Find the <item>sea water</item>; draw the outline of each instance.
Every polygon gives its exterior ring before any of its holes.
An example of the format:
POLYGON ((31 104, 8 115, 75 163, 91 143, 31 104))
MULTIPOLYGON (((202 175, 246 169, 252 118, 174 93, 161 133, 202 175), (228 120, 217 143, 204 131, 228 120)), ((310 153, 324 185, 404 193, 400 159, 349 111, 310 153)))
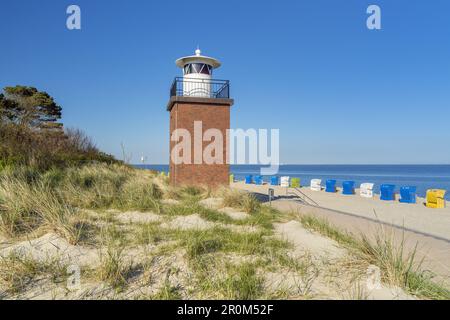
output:
MULTIPOLYGON (((370 182, 375 184, 374 191, 379 194, 379 188, 381 184, 395 184, 397 193, 401 186, 417 186, 417 195, 424 197, 427 189, 443 189, 447 190, 446 199, 450 201, 450 165, 281 165, 277 176, 287 176, 300 178, 302 186, 310 186, 310 179, 322 179, 322 185, 325 185, 325 180, 329 179, 333 179, 337 180, 337 186, 341 186, 343 181, 349 180, 355 181, 356 187, 365 182, 370 182)), ((230 170, 237 180, 244 180, 246 175, 259 175, 261 166, 255 165, 231 165, 230 170)), ((143 167, 154 170, 168 172, 169 165, 138 165, 135 167, 143 167)), ((269 182, 270 177, 266 176, 262 180, 269 182)))

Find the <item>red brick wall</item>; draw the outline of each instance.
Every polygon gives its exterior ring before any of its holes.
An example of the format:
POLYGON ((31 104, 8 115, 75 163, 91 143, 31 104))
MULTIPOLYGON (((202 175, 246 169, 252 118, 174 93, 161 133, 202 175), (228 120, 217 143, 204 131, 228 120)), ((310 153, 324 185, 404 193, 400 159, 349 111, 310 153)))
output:
MULTIPOLYGON (((207 104, 191 102, 175 102, 170 111, 170 137, 175 129, 180 128, 187 129, 190 133, 192 138, 191 149, 191 158, 192 164, 181 164, 175 165, 170 158, 170 183, 175 186, 190 185, 201 185, 215 187, 229 184, 229 166, 227 163, 227 150, 226 131, 230 126, 230 108, 231 104, 216 104, 209 102, 207 104), (207 129, 212 128, 219 129, 224 137, 223 154, 224 164, 194 164, 194 121, 202 121, 202 135, 207 129)), ((177 143, 170 141, 170 149, 171 153, 173 148, 177 143)), ((211 143, 209 140, 203 143, 203 149, 211 143)))

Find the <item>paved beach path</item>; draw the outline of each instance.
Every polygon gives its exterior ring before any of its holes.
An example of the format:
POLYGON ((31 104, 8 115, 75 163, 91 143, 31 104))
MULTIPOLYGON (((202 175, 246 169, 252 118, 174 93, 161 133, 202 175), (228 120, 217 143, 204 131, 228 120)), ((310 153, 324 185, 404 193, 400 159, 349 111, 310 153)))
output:
POLYGON ((267 201, 268 188, 274 188, 276 200, 272 201, 272 206, 282 211, 297 212, 301 214, 308 214, 325 219, 337 228, 355 235, 362 234, 373 237, 381 232, 391 236, 399 243, 404 239, 406 250, 413 250, 417 243, 417 259, 424 259, 422 267, 436 274, 436 280, 445 282, 450 288, 450 208, 438 209, 429 209, 424 206, 424 199, 418 197, 417 204, 404 204, 397 201, 388 202, 379 200, 378 194, 373 199, 362 198, 356 189, 356 195, 348 196, 337 193, 315 192, 306 187, 298 189, 288 189, 277 186, 262 185, 264 186, 247 185, 242 182, 236 182, 232 187, 249 191, 256 194, 262 201, 267 201))

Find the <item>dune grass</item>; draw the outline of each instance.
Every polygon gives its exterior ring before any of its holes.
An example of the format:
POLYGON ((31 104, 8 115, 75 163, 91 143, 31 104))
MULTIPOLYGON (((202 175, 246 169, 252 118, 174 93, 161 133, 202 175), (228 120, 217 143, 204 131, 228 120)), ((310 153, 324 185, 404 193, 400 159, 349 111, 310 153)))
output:
POLYGON ((169 205, 162 209, 160 213, 164 215, 173 216, 185 216, 195 214, 197 214, 204 219, 213 222, 219 222, 227 224, 233 223, 233 219, 226 215, 213 209, 208 208, 200 204, 197 199, 191 199, 186 199, 182 201, 178 204, 173 205, 169 205))
POLYGON ((207 253, 218 252, 223 252, 234 253, 244 255, 270 255, 277 251, 286 249, 291 247, 288 242, 272 237, 271 234, 264 231, 245 233, 237 232, 221 227, 215 227, 211 229, 201 230, 176 230, 173 237, 178 240, 181 247, 186 248, 189 258, 195 258, 200 255, 207 253))
MULTIPOLYGON (((56 232, 73 244, 88 243, 99 248, 99 265, 85 272, 85 277, 93 281, 97 281, 107 284, 117 292, 124 292, 137 268, 126 254, 131 245, 159 245, 160 250, 159 254, 171 254, 176 250, 184 249, 186 258, 192 266, 200 266, 200 262, 212 255, 233 254, 244 256, 264 256, 268 260, 276 256, 278 252, 284 251, 290 246, 287 242, 274 238, 270 222, 275 218, 275 212, 260 206, 256 199, 246 194, 240 194, 237 206, 251 213, 251 217, 243 221, 237 221, 220 211, 204 207, 198 201, 215 195, 209 188, 190 187, 176 188, 179 204, 161 205, 162 198, 169 198, 174 189, 164 185, 152 174, 119 165, 104 165, 100 164, 63 169, 52 169, 45 172, 38 172, 24 168, 9 169, 0 173, 0 231, 8 237, 18 237, 27 236, 33 231, 44 228, 56 232), (123 210, 152 211, 168 219, 175 216, 197 214, 205 220, 221 225, 208 230, 183 230, 162 228, 159 222, 123 226, 109 216, 108 209, 123 210), (260 231, 247 233, 235 232, 225 226, 232 224, 253 225, 263 226, 260 231), (83 214, 83 209, 95 210, 93 214, 83 214), (163 247, 167 248, 167 252, 163 252, 163 247)), ((219 290, 222 297, 247 298, 260 296, 257 271, 264 264, 256 264, 251 266, 245 266, 240 274, 239 268, 228 267, 224 272, 225 278, 215 281, 214 290, 219 290)), ((27 277, 33 278, 38 272, 31 260, 18 265, 23 269, 17 269, 16 274, 26 282, 27 277)), ((179 288, 167 282, 153 298, 176 298, 180 296, 179 288)), ((4 274, 10 277, 11 288, 25 288, 19 283, 15 283, 11 273, 4 274)), ((195 271, 199 279, 206 274, 206 270, 200 268, 195 271)), ((4 267, 11 266, 5 262, 4 267)))
POLYGON ((267 270, 281 265, 281 258, 285 258, 287 250, 292 247, 289 243, 283 240, 273 237, 271 231, 263 230, 259 232, 245 233, 236 232, 222 227, 216 227, 208 230, 174 230, 172 238, 178 240, 177 248, 183 248, 186 252, 186 257, 191 268, 195 273, 197 294, 206 298, 235 299, 259 299, 267 296, 262 274, 267 270), (226 257, 234 257, 233 262, 226 257))
POLYGON ((160 222, 153 222, 151 223, 137 224, 134 240, 139 245, 157 244, 168 238, 167 237, 167 233, 160 227, 160 222))
POLYGON ((147 297, 147 299, 154 300, 181 300, 181 295, 178 287, 174 286, 167 280, 166 280, 161 288, 159 289, 157 293, 149 297, 147 297))
POLYGON ((163 196, 168 199, 181 200, 196 200, 196 201, 210 197, 212 195, 212 191, 209 187, 195 186, 190 186, 174 187, 166 185, 165 191, 163 196))
POLYGON ((309 215, 300 215, 300 221, 305 227, 318 232, 336 241, 348 249, 355 255, 355 257, 369 265, 371 264, 379 267, 382 273, 382 280, 388 284, 398 286, 404 289, 409 293, 417 296, 432 299, 442 299, 446 300, 450 299, 450 291, 446 288, 434 282, 432 274, 422 269, 422 261, 417 261, 417 246, 411 250, 406 250, 404 236, 400 242, 394 240, 393 235, 389 235, 382 230, 372 239, 363 234, 356 236, 346 233, 331 225, 328 221, 309 215))
POLYGON ((125 258, 125 254, 127 238, 125 233, 115 226, 114 225, 107 227, 101 231, 101 240, 103 249, 100 253, 100 266, 95 271, 98 279, 108 284, 118 292, 120 292, 124 290, 128 283, 128 278, 133 270, 133 263, 125 258))
POLYGON ((223 207, 231 207, 239 209, 244 211, 247 213, 257 213, 261 208, 261 203, 257 200, 255 196, 249 193, 233 189, 225 188, 221 190, 220 194, 223 199, 223 207))
POLYGON ((26 183, 24 177, 20 179, 5 178, 0 180, 0 231, 7 236, 14 236, 19 235, 33 231, 40 227, 44 226, 55 231, 67 239, 70 243, 75 244, 79 241, 83 229, 83 225, 81 221, 76 221, 76 217, 77 209, 68 205, 41 181, 35 182, 31 184, 26 183))
POLYGON ((99 280, 107 283, 119 291, 123 290, 127 283, 127 276, 132 266, 124 261, 123 253, 125 249, 123 246, 117 246, 111 245, 107 247, 106 252, 100 255, 101 262, 100 266, 97 270, 99 280))
POLYGON ((261 298, 264 292, 264 278, 260 275, 258 275, 257 266, 251 263, 245 263, 238 265, 227 265, 227 271, 226 278, 219 283, 219 285, 222 289, 225 299, 242 300, 249 300, 261 298))
POLYGON ((85 227, 83 221, 79 219, 78 212, 80 208, 93 209, 106 209, 113 208, 121 210, 151 210, 157 213, 161 211, 160 200, 164 194, 159 186, 153 181, 154 176, 145 172, 140 172, 122 165, 104 165, 100 164, 66 169, 53 169, 43 173, 23 168, 4 170, 0 173, 0 232, 8 237, 13 237, 28 233, 42 227, 49 227, 66 238, 70 243, 75 244, 82 238, 85 227))
POLYGON ((91 209, 98 209, 113 208, 125 210, 154 210, 158 212, 160 208, 159 200, 162 198, 163 193, 159 186, 153 181, 154 177, 151 173, 138 171, 121 165, 98 165, 94 166, 87 166, 80 168, 69 168, 59 187, 62 189, 62 195, 66 201, 74 206, 91 209))
POLYGON ((56 257, 48 258, 44 260, 36 260, 30 256, 24 255, 14 251, 4 257, 0 257, 0 285, 8 294, 18 294, 22 292, 33 282, 39 278, 41 280, 48 280, 54 283, 64 282, 67 278, 67 265, 58 258, 56 257))
MULTIPOLYGON (((65 238, 72 244, 79 244, 94 238, 90 243, 99 247, 100 265, 91 271, 95 281, 106 283, 117 292, 125 291, 139 265, 132 262, 126 253, 133 246, 158 246, 153 255, 171 254, 180 249, 195 276, 196 295, 201 297, 231 299, 257 299, 271 297, 292 297, 292 292, 271 293, 266 290, 263 276, 265 272, 293 271, 301 277, 302 283, 298 290, 298 295, 305 297, 310 294, 312 284, 318 275, 317 267, 310 257, 292 257, 287 254, 292 247, 289 243, 274 236, 273 223, 290 216, 262 204, 251 194, 237 190, 225 189, 214 192, 208 188, 194 187, 171 188, 152 173, 133 169, 122 165, 104 165, 100 164, 38 172, 26 168, 6 169, 0 172, 0 232, 8 238, 25 237, 32 232, 42 229, 54 231, 65 238), (209 229, 178 229, 162 228, 161 222, 141 223, 122 225, 109 216, 108 209, 144 211, 152 211, 167 221, 176 216, 198 215, 202 218, 216 225, 209 229), (208 208, 200 204, 200 200, 213 196, 223 198, 222 206, 229 207, 248 213, 248 217, 242 220, 235 220, 219 210, 208 208), (83 217, 83 209, 95 209, 96 219, 83 217), (251 232, 239 232, 231 227, 250 226, 256 229, 251 232), (162 199, 177 199, 179 204, 162 204, 162 199)), ((325 221, 309 215, 301 215, 300 220, 304 226, 336 241, 351 252, 356 259, 365 265, 375 265, 381 268, 384 283, 401 287, 411 294, 432 299, 450 299, 449 291, 431 280, 433 276, 423 270, 414 250, 406 251, 403 242, 399 244, 385 234, 369 239, 363 235, 359 237, 343 232, 325 221)), ((39 276, 55 281, 63 280, 63 264, 56 260, 35 261, 30 257, 11 255, 0 260, 0 285, 12 294, 21 292, 39 276)), ((155 295, 145 297, 152 299, 177 299, 182 297, 182 288, 166 279, 155 295)), ((357 289, 354 295, 361 296, 357 289)))

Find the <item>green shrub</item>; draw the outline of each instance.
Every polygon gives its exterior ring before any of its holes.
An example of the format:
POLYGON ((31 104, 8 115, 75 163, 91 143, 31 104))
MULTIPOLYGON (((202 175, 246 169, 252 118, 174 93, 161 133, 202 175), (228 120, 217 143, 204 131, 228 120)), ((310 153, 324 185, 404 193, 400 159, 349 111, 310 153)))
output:
POLYGON ((62 168, 72 166, 77 166, 92 162, 113 163, 121 163, 110 156, 98 150, 90 139, 82 131, 69 129, 64 132, 63 130, 51 130, 31 128, 27 126, 13 123, 4 123, 4 119, 0 119, 0 160, 0 170, 5 166, 28 166, 43 171, 55 167, 62 168))

